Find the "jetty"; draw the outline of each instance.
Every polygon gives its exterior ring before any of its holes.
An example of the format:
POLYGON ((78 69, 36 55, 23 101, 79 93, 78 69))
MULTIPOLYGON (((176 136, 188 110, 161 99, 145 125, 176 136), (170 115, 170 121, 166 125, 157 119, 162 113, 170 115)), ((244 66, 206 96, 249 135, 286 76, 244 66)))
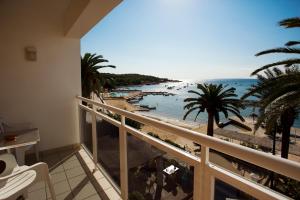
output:
POLYGON ((176 95, 174 94, 169 92, 163 91, 144 91, 138 90, 120 89, 116 89, 111 91, 114 93, 126 93, 126 95, 122 96, 114 97, 109 94, 105 97, 103 98, 106 100, 121 100, 125 101, 135 107, 134 111, 146 111, 155 110, 156 108, 155 106, 145 105, 139 105, 139 102, 145 97, 143 96, 154 95, 172 96, 176 95))
POLYGON ((159 91, 148 91, 134 90, 118 89, 114 90, 113 91, 113 92, 128 93, 128 95, 122 97, 125 99, 129 101, 130 100, 139 100, 143 99, 144 96, 153 95, 159 95, 168 96, 172 96, 176 95, 174 93, 159 91))

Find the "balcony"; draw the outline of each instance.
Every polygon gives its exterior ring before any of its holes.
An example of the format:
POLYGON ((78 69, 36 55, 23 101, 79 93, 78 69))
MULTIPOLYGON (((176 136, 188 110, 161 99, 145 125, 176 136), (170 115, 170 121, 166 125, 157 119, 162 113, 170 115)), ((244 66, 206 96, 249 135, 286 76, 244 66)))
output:
POLYGON ((285 199, 290 198, 263 185, 269 174, 278 174, 299 181, 300 177, 300 167, 298 163, 245 147, 179 127, 162 122, 81 97, 77 97, 80 117, 81 141, 84 148, 91 153, 93 160, 101 170, 106 178, 119 193, 123 199, 204 199, 285 199), (200 144, 201 150, 200 156, 161 140, 130 126, 127 122, 128 118, 145 125, 150 125, 173 134, 190 141, 200 144), (251 169, 245 170, 240 169, 234 165, 242 166, 241 162, 251 169), (112 114, 117 114, 119 118, 111 118, 112 114))
MULTIPOLYGON (((113 199, 121 199, 118 193, 111 185, 100 170, 96 166, 92 160, 89 153, 83 148, 76 146, 61 149, 43 154, 41 159, 48 164, 57 200, 63 199, 90 200, 113 199)), ((44 182, 40 182, 30 187, 28 194, 28 200, 43 200, 52 199, 49 190, 44 182)), ((30 164, 35 162, 35 158, 28 156, 26 162, 30 164)))

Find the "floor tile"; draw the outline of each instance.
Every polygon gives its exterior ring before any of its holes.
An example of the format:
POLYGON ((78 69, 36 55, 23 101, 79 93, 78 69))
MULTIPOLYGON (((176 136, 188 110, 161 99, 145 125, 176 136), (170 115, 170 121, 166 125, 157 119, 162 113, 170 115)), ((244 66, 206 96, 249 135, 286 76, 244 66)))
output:
POLYGON ((58 183, 67 179, 65 172, 61 172, 59 173, 58 173, 51 175, 51 179, 53 184, 54 184, 58 183))
POLYGON ((41 182, 38 182, 31 186, 28 190, 28 192, 31 192, 42 189, 45 189, 45 182, 43 181, 39 181, 41 182))
POLYGON ((78 160, 75 154, 73 155, 68 157, 67 160, 67 161, 78 160))
MULTIPOLYGON (((73 200, 74 198, 73 194, 70 192, 65 192, 67 193, 63 193, 61 194, 56 196, 56 200, 73 200)), ((51 200, 51 198, 47 199, 50 200, 51 200)))
POLYGON ((44 187, 43 189, 32 191, 34 192, 29 192, 28 195, 28 200, 46 200, 46 193, 44 187))
POLYGON ((73 190, 73 195, 74 195, 76 200, 82 200, 95 194, 97 194, 97 193, 94 187, 91 183, 86 183, 88 184, 84 185, 85 186, 81 188, 80 191, 76 191, 74 192, 73 190))
MULTIPOLYGON (((92 172, 94 169, 94 164, 91 158, 87 154, 84 150, 80 150, 80 152, 75 155, 73 149, 72 151, 62 152, 58 152, 54 154, 48 155, 43 155, 42 160, 47 163, 50 169, 50 173, 57 200, 71 200, 75 199, 80 200, 101 200, 100 196, 97 194, 96 190, 83 169, 81 161, 83 161, 85 166, 87 166, 92 172)), ((48 186, 42 181, 35 184, 29 188, 29 200, 48 200, 52 200, 49 190, 48 186)), ((103 190, 108 190, 111 194, 110 190, 111 186, 101 172, 97 169, 94 173, 94 179, 101 183, 99 184, 103 190)), ((115 195, 109 194, 113 197, 115 195)))
POLYGON ((80 162, 76 159, 74 160, 68 160, 63 163, 63 166, 65 170, 71 169, 77 167, 81 166, 80 162))
POLYGON ((50 169, 50 173, 51 175, 57 173, 64 172, 64 169, 62 165, 60 165, 54 168, 50 169))
POLYGON ((71 188, 72 189, 73 189, 78 186, 81 182, 85 182, 89 181, 86 175, 84 174, 68 179, 69 184, 71 188))
POLYGON ((98 194, 94 195, 93 195, 84 199, 85 200, 101 200, 101 199, 98 194))
MULTIPOLYGON (((69 192, 71 191, 70 187, 67 181, 67 180, 60 182, 53 185, 54 189, 56 195, 59 195, 64 193, 69 192)), ((47 194, 50 194, 48 187, 47 189, 47 194)))
POLYGON ((67 178, 70 178, 75 177, 80 175, 85 174, 85 173, 82 167, 81 166, 67 170, 66 171, 67 178))

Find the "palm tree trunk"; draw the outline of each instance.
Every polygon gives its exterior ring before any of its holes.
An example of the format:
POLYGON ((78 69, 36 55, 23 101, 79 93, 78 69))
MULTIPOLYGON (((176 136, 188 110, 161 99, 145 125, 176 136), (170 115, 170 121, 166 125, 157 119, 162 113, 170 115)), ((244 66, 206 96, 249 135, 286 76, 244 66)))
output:
POLYGON ((276 125, 273 131, 273 139, 272 137, 273 141, 272 154, 275 155, 276 153, 276 137, 277 129, 277 125, 276 125))
POLYGON ((290 136, 290 131, 292 126, 294 122, 295 114, 295 110, 292 108, 288 108, 290 109, 285 110, 281 116, 282 133, 281 150, 281 157, 287 159, 288 157, 289 150, 290 136))
POLYGON ((283 125, 282 135, 281 152, 281 156, 282 158, 286 158, 287 160, 288 156, 289 149, 290 137, 290 128, 292 127, 285 125, 283 125))
POLYGON ((213 136, 213 132, 214 122, 214 114, 211 112, 209 112, 208 115, 208 122, 207 131, 207 135, 212 136, 213 136))
MULTIPOLYGON (((273 130, 273 143, 272 154, 275 155, 276 153, 276 136, 277 130, 277 126, 276 124, 273 130)), ((270 188, 273 189, 274 189, 274 173, 275 172, 271 171, 270 180, 270 188)))

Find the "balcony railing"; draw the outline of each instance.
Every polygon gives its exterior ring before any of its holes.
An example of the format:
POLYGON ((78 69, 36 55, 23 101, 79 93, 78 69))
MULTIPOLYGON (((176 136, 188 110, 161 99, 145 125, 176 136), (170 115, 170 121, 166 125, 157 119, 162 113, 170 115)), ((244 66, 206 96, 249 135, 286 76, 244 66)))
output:
MULTIPOLYGON (((142 187, 141 185, 146 183, 137 183, 132 177, 138 177, 140 172, 145 169, 149 171, 162 171, 166 162, 167 164, 180 162, 184 169, 178 178, 172 179, 172 175, 164 174, 165 179, 162 187, 169 188, 165 185, 174 183, 179 180, 181 184, 181 188, 177 187, 174 191, 170 189, 176 197, 180 193, 188 195, 178 199, 192 199, 196 200, 205 199, 217 199, 218 193, 216 190, 224 189, 223 194, 232 189, 244 195, 243 199, 289 199, 288 197, 245 177, 244 177, 215 164, 210 158, 211 152, 218 152, 225 156, 245 162, 292 179, 296 181, 300 181, 300 164, 289 160, 280 158, 264 152, 259 151, 193 131, 166 123, 130 112, 95 101, 78 96, 79 113, 81 120, 82 141, 92 154, 95 163, 99 163, 107 172, 111 179, 120 190, 121 195, 123 199, 128 199, 134 187, 142 187), (194 142, 201 145, 201 152, 199 157, 165 142, 130 126, 126 124, 126 119, 130 119, 145 125, 149 125, 194 142), (152 167, 153 162, 148 162, 149 165, 141 165, 142 167, 135 166, 153 158, 156 164, 152 167), (114 132, 114 140, 107 139, 106 135, 108 131, 114 132), (164 158, 161 162, 164 164, 159 164, 158 156, 175 158, 170 161, 164 158), (136 156, 133 152, 135 148, 141 148, 140 153, 144 156, 136 156), (119 115, 121 120, 114 119, 106 114, 111 113, 119 115), (191 175, 190 179, 194 179, 190 185, 185 179, 191 175), (149 155, 147 151, 151 151, 151 155, 149 155), (86 124, 90 125, 88 130, 86 124), (111 147, 108 151, 107 146, 111 147), (189 193, 188 188, 192 191, 189 193), (133 171, 130 169, 135 167, 133 171)), ((147 191, 153 190, 150 173, 150 175, 143 179, 147 184, 147 191)), ((160 183, 156 183, 156 189, 157 191, 160 183)), ((157 174, 156 180, 159 178, 157 174)))

